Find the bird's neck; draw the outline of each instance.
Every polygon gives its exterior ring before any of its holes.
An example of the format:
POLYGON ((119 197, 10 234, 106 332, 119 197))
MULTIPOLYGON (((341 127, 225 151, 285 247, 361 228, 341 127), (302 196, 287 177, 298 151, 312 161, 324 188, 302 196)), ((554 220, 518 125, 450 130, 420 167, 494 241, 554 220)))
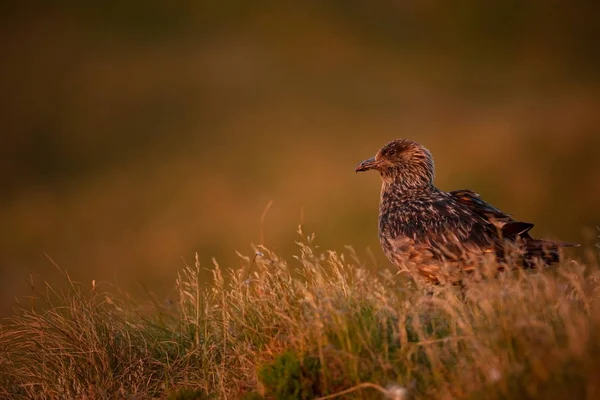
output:
POLYGON ((431 183, 425 183, 417 185, 395 180, 383 180, 380 195, 380 211, 384 212, 389 208, 395 208, 407 201, 417 199, 435 192, 440 191, 431 183))
POLYGON ((384 178, 382 181, 381 194, 387 193, 395 196, 396 197, 412 197, 417 194, 421 194, 439 190, 429 181, 416 181, 412 180, 384 178))

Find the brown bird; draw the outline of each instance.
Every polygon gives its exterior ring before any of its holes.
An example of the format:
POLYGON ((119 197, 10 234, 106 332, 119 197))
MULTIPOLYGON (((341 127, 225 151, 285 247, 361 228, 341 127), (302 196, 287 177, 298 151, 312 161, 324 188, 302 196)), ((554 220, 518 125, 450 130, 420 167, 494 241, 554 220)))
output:
POLYGON ((531 268, 541 264, 551 264, 559 261, 559 248, 577 246, 569 243, 535 239, 528 233, 534 225, 527 222, 520 222, 481 199, 477 193, 467 190, 445 192, 434 186, 434 164, 431 152, 421 145, 407 139, 399 139, 386 144, 374 157, 357 164, 356 173, 373 169, 380 173, 382 184, 379 211, 379 239, 384 252, 393 264, 415 276, 423 278, 430 283, 458 281, 462 272, 476 269, 482 256, 493 255, 498 261, 498 268, 504 268, 503 263, 510 261, 526 268, 531 268))

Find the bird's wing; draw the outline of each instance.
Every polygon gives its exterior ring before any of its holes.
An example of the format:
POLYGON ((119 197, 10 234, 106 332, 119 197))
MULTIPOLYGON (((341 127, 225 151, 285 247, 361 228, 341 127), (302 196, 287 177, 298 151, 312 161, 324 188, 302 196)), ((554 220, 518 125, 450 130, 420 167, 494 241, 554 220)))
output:
POLYGON ((534 224, 515 220, 508 214, 504 213, 480 198, 479 194, 469 190, 457 190, 449 193, 454 199, 468 208, 497 227, 501 237, 510 241, 522 243, 524 250, 524 259, 526 266, 532 260, 538 258, 549 264, 559 261, 559 249, 565 247, 575 247, 579 245, 575 244, 556 241, 536 239, 532 238, 529 233, 534 224))
POLYGON ((511 215, 503 212, 481 199, 479 194, 469 190, 457 190, 449 192, 451 197, 463 205, 482 218, 498 228, 499 232, 504 238, 511 239, 515 239, 519 237, 529 239, 531 238, 528 232, 534 227, 534 224, 515 220, 511 215))
POLYGON ((502 223, 511 222, 515 221, 509 214, 505 213, 488 203, 482 200, 479 194, 470 190, 458 190, 449 192, 452 198, 453 198, 473 211, 482 217, 493 223, 495 222, 502 223))

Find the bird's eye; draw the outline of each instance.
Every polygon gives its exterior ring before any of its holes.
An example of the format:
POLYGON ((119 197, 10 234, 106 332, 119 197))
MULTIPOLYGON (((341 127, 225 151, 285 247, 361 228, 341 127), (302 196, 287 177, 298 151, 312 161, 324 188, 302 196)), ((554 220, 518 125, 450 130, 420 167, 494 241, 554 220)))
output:
POLYGON ((388 156, 394 156, 396 152, 395 149, 390 149, 388 152, 388 156))

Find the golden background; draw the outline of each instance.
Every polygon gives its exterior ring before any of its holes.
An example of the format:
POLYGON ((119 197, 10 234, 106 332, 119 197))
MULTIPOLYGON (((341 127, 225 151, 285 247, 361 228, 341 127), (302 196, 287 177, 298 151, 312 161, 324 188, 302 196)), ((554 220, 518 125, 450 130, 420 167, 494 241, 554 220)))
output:
POLYGON ((79 281, 108 281, 132 293, 155 292, 160 299, 170 296, 176 271, 198 251, 202 265, 210 268, 213 256, 225 267, 239 267, 235 250, 251 253, 250 243, 263 243, 287 256, 295 253, 296 227, 302 222, 306 232, 315 232, 320 248, 341 250, 349 243, 365 258, 370 247, 378 263, 387 263, 379 248, 376 233, 379 180, 375 173, 356 175, 353 167, 391 139, 405 137, 423 143, 435 155, 438 187, 447 190, 465 188, 476 190, 489 202, 523 220, 536 223, 534 235, 590 244, 600 221, 600 52, 598 48, 600 5, 591 2, 507 1, 302 1, 181 1, 171 2, 154 0, 122 3, 95 1, 8 1, 2 4, 0 86, 4 101, 1 109, 0 178, 2 185, 0 200, 0 314, 9 314, 15 298, 30 295, 29 279, 54 281, 63 279, 45 254, 79 281), (273 202, 261 225, 261 216, 269 201, 273 202))

